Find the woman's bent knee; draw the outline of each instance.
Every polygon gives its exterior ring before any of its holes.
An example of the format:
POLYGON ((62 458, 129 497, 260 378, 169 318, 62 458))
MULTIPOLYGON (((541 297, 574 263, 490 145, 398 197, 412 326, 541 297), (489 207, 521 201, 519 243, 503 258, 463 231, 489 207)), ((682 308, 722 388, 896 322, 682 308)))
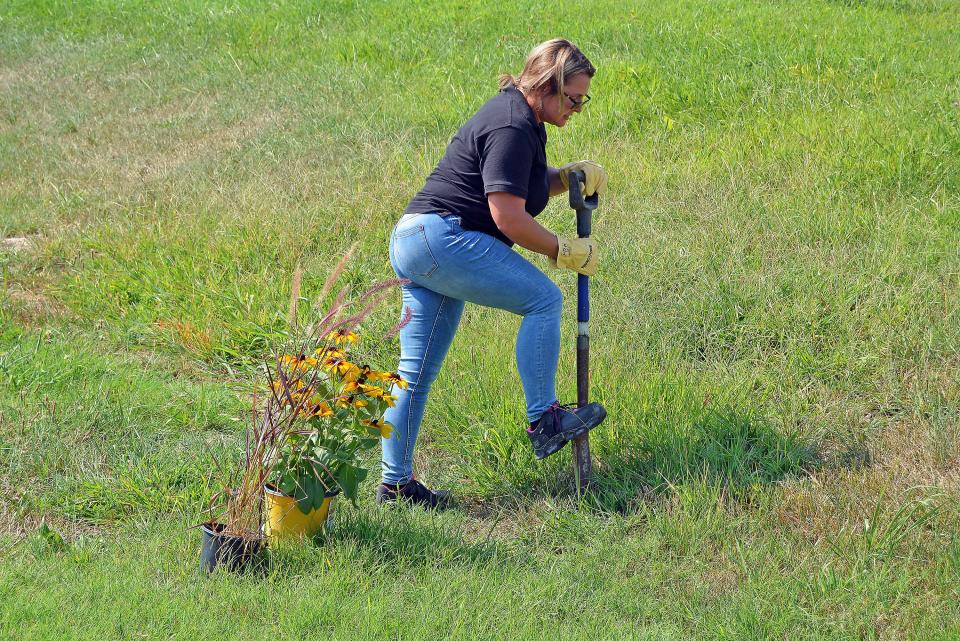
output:
POLYGON ((562 313, 563 295, 561 291, 552 281, 548 281, 547 285, 541 288, 533 305, 532 305, 529 313, 537 313, 552 316, 558 316, 562 313))

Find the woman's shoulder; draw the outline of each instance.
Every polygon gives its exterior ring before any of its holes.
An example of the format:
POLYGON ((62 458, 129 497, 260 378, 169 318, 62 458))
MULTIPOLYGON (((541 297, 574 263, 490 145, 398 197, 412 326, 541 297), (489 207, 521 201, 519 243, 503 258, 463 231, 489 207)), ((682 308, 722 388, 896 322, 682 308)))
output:
POLYGON ((520 92, 516 90, 510 91, 509 89, 501 91, 492 97, 482 106, 468 123, 475 134, 480 135, 502 128, 513 128, 527 132, 535 138, 538 126, 528 105, 520 92))

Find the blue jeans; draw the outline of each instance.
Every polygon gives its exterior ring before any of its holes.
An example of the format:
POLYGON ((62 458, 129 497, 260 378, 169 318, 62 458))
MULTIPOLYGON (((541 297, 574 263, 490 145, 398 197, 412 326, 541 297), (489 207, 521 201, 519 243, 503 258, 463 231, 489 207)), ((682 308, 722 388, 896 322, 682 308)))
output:
POLYGON ((404 214, 394 228, 390 241, 390 261, 397 275, 411 281, 402 287, 403 310, 410 309, 413 317, 400 331, 401 356, 398 372, 410 385, 405 391, 395 387, 396 405, 387 411, 384 419, 395 427, 390 438, 382 440, 383 483, 402 484, 412 479, 413 453, 430 388, 436 377, 456 331, 466 301, 506 310, 523 317, 516 342, 516 358, 525 397, 528 421, 536 421, 556 399, 555 382, 559 354, 562 295, 559 289, 543 272, 501 241, 488 234, 463 229, 458 215, 404 214))

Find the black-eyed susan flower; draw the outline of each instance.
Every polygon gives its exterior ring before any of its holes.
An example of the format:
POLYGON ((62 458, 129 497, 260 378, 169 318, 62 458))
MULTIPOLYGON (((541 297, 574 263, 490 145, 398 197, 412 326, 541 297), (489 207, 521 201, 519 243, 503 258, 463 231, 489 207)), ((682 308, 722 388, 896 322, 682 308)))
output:
POLYGON ((306 399, 310 399, 314 395, 315 391, 312 387, 303 387, 301 383, 301 387, 291 395, 292 398, 295 403, 299 403, 306 399))
POLYGON ((354 332, 339 330, 332 331, 325 338, 326 340, 331 341, 338 345, 355 343, 359 340, 359 336, 354 332))
POLYGON ((408 381, 400 376, 398 373, 394 373, 390 372, 387 379, 390 383, 394 384, 405 391, 408 387, 408 381))
POLYGON ((331 416, 334 414, 333 410, 328 403, 322 401, 313 403, 309 406, 309 411, 313 416, 326 417, 331 416))
POLYGON ((385 396, 385 393, 383 389, 377 386, 366 384, 360 384, 359 387, 361 392, 365 395, 374 398, 381 398, 385 396))
POLYGON ((395 384, 402 389, 407 389, 408 385, 407 381, 400 376, 399 374, 386 371, 372 371, 367 375, 367 379, 371 381, 384 381, 388 382, 392 385, 395 384))
POLYGON ((363 419, 362 424, 375 429, 379 431, 382 438, 390 438, 393 429, 393 425, 381 419, 375 420, 363 419))
POLYGON ((337 370, 341 376, 346 381, 357 381, 360 377, 363 371, 356 365, 347 361, 342 361, 337 364, 337 370))
POLYGON ((284 383, 278 379, 271 384, 271 388, 275 396, 281 400, 285 405, 288 401, 286 390, 288 389, 290 393, 290 398, 296 403, 303 398, 305 394, 304 390, 305 384, 299 380, 288 381, 285 389, 284 383))
POLYGON ((305 370, 311 367, 316 367, 318 364, 318 359, 311 357, 306 357, 302 355, 298 355, 284 354, 280 359, 281 365, 287 366, 294 370, 305 370))
POLYGON ((320 357, 331 360, 342 359, 346 356, 345 352, 335 347, 320 347, 315 350, 315 354, 320 357))

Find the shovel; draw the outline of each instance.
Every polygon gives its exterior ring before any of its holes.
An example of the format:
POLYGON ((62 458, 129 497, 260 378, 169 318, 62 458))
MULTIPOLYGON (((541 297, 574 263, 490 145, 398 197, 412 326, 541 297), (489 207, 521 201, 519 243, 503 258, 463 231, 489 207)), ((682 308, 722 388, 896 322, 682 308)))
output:
MULTIPOLYGON (((577 404, 581 407, 589 403, 589 334, 588 330, 589 312, 589 277, 578 273, 577 292, 577 404)), ((587 238, 591 235, 592 213, 598 205, 598 194, 584 198, 582 188, 585 178, 583 171, 575 171, 570 173, 569 188, 569 204, 576 212, 578 238, 587 238)), ((589 445, 589 431, 572 441, 572 446, 575 476, 578 488, 581 492, 586 490, 592 474, 592 462, 589 445)))

